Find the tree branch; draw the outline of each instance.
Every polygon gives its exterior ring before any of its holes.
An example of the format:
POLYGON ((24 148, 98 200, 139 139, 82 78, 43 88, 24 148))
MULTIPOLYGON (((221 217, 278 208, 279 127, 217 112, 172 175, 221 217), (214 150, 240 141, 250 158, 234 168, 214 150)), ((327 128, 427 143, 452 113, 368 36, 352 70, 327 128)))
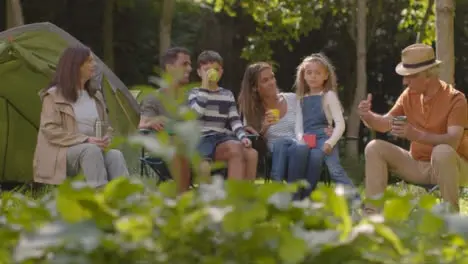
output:
POLYGON ((372 20, 368 25, 370 25, 370 27, 367 33, 368 36, 366 42, 366 47, 369 47, 371 44, 376 33, 376 32, 378 25, 379 19, 381 19, 381 15, 383 10, 383 1, 381 0, 379 0, 377 6, 377 8, 375 12, 373 10, 372 15, 373 13, 371 21, 372 20))
POLYGON ((432 9, 434 5, 435 1, 436 0, 429 0, 429 2, 424 16, 418 33, 417 32, 417 37, 416 42, 419 43, 426 38, 425 37, 427 23, 431 14, 432 14, 432 9))

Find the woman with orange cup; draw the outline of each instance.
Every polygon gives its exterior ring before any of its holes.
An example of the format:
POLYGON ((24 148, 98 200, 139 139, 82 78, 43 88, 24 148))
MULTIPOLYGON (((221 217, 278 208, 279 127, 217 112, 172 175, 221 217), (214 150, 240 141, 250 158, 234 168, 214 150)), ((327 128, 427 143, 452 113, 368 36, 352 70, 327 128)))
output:
POLYGON ((296 106, 296 95, 293 93, 280 93, 277 88, 275 76, 271 65, 264 62, 258 62, 248 66, 244 74, 241 91, 238 99, 240 110, 244 116, 244 124, 248 125, 246 131, 253 133, 257 133, 257 131, 266 139, 268 147, 272 154, 272 162, 271 175, 272 179, 278 181, 295 179, 304 176, 306 171, 309 148, 305 145, 296 139, 295 132, 296 106))

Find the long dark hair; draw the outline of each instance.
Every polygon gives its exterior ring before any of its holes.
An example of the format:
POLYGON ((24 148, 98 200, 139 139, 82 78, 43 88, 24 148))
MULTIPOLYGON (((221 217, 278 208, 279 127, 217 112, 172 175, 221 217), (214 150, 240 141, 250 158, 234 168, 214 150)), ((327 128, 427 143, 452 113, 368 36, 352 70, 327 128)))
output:
MULTIPOLYGON (((53 80, 48 87, 47 90, 55 86, 57 90, 67 101, 76 102, 78 98, 78 92, 81 79, 81 75, 80 68, 86 61, 91 54, 90 48, 82 45, 78 45, 76 46, 68 47, 62 54, 59 60, 53 80)), ((91 88, 90 81, 89 79, 84 86, 85 89, 91 96, 95 94, 96 90, 91 88)))
POLYGON ((265 62, 259 62, 249 65, 246 69, 242 81, 240 94, 238 98, 239 103, 239 107, 246 120, 246 125, 251 126, 258 131, 260 130, 263 117, 264 111, 261 98, 256 90, 258 85, 258 79, 261 72, 266 69, 272 69, 272 67, 269 63, 265 62))

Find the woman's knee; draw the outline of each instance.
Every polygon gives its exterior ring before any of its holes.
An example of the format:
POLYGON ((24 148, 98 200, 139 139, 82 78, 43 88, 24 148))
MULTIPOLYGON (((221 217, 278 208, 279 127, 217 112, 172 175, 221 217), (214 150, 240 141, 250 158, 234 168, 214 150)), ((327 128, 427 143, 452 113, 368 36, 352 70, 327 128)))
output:
POLYGON ((102 157, 102 149, 98 146, 94 144, 90 143, 85 143, 84 142, 83 155, 90 156, 97 158, 102 157))
POLYGON ((114 162, 122 162, 124 161, 124 157, 122 152, 119 150, 115 149, 111 149, 107 151, 105 155, 106 160, 108 160, 114 162))
POLYGON ((305 156, 306 158, 309 154, 310 149, 308 145, 300 143, 298 143, 296 144, 291 146, 289 150, 289 153, 292 155, 304 157, 305 156))

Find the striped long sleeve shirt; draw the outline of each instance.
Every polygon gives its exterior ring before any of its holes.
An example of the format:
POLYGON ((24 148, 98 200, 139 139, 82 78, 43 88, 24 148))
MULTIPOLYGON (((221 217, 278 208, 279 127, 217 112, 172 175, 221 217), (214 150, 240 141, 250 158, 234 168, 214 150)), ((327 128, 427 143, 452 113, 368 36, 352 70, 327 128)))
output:
POLYGON ((216 90, 210 90, 202 88, 195 88, 191 90, 188 98, 190 107, 198 113, 203 135, 208 135, 216 133, 225 133, 230 134, 234 133, 239 139, 243 139, 246 135, 243 124, 240 118, 233 93, 229 90, 220 87, 216 90))

